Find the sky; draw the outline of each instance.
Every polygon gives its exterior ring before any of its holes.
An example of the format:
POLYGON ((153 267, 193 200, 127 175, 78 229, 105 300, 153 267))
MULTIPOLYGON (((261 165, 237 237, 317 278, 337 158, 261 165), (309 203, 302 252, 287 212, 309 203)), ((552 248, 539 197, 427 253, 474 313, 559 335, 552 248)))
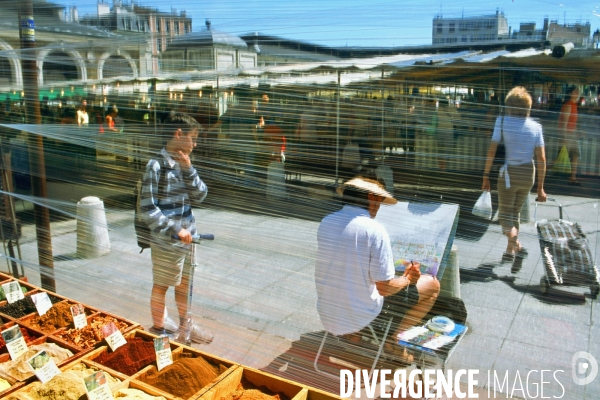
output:
MULTIPOLYGON (((470 0, 457 1, 425 0, 408 1, 404 0, 278 0, 184 0, 176 1, 136 0, 137 4, 168 12, 173 8, 178 12, 185 10, 193 19, 193 31, 204 29, 206 19, 210 19, 213 29, 239 35, 255 32, 330 46, 356 46, 383 47, 431 44, 432 18, 440 14, 445 17, 475 16, 495 14, 496 10, 503 12, 513 30, 518 30, 520 22, 535 22, 540 29, 545 16, 561 23, 591 22, 592 32, 600 27, 600 0, 564 0, 560 1, 546 0, 504 0, 500 1, 470 0)), ((66 0, 50 0, 66 6, 77 6, 79 15, 96 13, 96 0, 81 0, 77 2, 66 0)))

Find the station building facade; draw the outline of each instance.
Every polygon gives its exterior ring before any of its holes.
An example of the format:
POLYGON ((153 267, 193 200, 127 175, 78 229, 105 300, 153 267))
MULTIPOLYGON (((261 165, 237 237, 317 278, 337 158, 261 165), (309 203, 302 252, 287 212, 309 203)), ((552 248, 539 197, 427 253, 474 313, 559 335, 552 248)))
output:
POLYGON ((442 16, 437 16, 433 19, 432 34, 432 45, 449 44, 461 44, 491 42, 508 39, 510 36, 510 32, 507 20, 503 12, 497 11, 494 15, 487 15, 471 17, 450 18, 446 18, 442 16))
POLYGON ((253 68, 257 66, 257 53, 254 47, 249 45, 238 36, 215 30, 211 27, 211 23, 207 20, 203 30, 174 38, 166 50, 161 55, 161 71, 166 72, 195 71, 209 70, 224 71, 238 69, 253 68))
MULTIPOLYGON (((67 83, 75 84, 121 76, 134 78, 152 74, 152 59, 148 41, 142 36, 132 38, 123 36, 94 27, 66 21, 64 6, 40 0, 34 0, 33 5, 34 14, 36 47, 34 55, 37 61, 37 78, 39 87, 50 87, 67 83)), ((20 90, 23 86, 23 75, 21 59, 28 56, 20 52, 18 2, 14 0, 5 0, 0 2, 3 11, 0 16, 0 91, 20 90)))
POLYGON ((114 0, 113 7, 101 0, 97 3, 97 15, 83 16, 78 23, 95 27, 128 37, 143 36, 147 41, 152 60, 152 72, 156 75, 160 70, 159 61, 161 53, 167 49, 173 39, 188 34, 192 33, 192 18, 187 15, 186 11, 178 11, 172 8, 170 12, 162 12, 154 8, 137 5, 134 1, 126 2, 122 0, 114 0))

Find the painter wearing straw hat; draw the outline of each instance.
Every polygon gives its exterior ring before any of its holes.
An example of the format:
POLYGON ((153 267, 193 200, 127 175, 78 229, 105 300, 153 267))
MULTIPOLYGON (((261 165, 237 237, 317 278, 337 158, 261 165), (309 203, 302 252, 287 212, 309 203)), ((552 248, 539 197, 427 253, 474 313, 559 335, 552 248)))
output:
POLYGON ((403 276, 395 277, 394 260, 389 236, 384 227, 374 219, 381 205, 394 205, 398 201, 376 180, 360 177, 356 177, 344 183, 337 191, 342 197, 344 205, 342 209, 327 216, 322 220, 318 230, 318 248, 315 273, 318 300, 317 307, 323 326, 330 333, 357 343, 363 335, 361 331, 369 332, 369 325, 377 331, 383 328, 393 318, 385 349, 386 354, 404 356, 395 340, 398 333, 420 322, 431 308, 439 292, 439 283, 436 278, 428 275, 421 276, 418 263, 409 266, 403 276), (407 293, 412 293, 411 300, 407 300, 407 293))

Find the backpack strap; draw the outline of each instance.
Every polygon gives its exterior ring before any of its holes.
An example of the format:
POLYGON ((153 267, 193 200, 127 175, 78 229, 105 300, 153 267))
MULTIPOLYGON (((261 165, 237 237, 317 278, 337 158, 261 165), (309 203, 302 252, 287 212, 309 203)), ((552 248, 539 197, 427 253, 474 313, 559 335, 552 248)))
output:
MULTIPOLYGON (((143 234, 148 236, 151 234, 149 228, 143 220, 143 213, 141 209, 141 204, 143 181, 143 175, 137 182, 134 188, 135 203, 134 222, 135 227, 136 231, 136 235, 140 235, 139 230, 146 231, 148 232, 143 234)), ((161 195, 165 190, 161 190, 161 185, 166 184, 162 178, 163 172, 163 168, 160 164, 160 159, 161 155, 160 154, 154 159, 159 165, 158 182, 157 199, 157 203, 161 202, 160 201, 161 195)), ((138 244, 141 248, 140 254, 145 248, 149 248, 141 245, 138 236, 138 244)))

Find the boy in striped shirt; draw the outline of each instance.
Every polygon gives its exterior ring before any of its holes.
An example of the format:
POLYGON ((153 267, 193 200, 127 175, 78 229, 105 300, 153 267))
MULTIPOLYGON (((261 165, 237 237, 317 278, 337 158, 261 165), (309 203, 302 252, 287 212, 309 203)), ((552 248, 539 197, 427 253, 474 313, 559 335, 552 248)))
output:
MULTIPOLYGON (((195 147, 200 125, 187 114, 172 112, 162 124, 161 134, 165 144, 158 155, 148 162, 143 180, 140 204, 143 215, 151 232, 151 255, 153 266, 153 285, 150 304, 153 323, 150 332, 161 335, 169 333, 165 330, 164 323, 166 292, 171 285, 175 287, 175 299, 180 319, 180 331, 185 327, 189 305, 188 300, 190 286, 192 237, 196 232, 195 220, 192 209, 204 200, 207 194, 207 188, 191 164, 190 155, 195 147)), ((210 333, 192 322, 190 339, 199 343, 210 343, 214 336, 210 333)))

